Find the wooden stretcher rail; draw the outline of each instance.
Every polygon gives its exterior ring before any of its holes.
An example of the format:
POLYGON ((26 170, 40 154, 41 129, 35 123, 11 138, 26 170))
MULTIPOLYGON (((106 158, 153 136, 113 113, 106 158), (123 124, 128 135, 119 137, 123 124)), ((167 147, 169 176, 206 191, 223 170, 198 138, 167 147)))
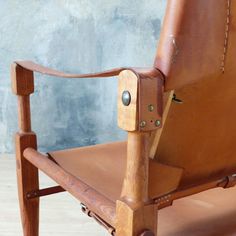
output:
POLYGON ((69 192, 78 199, 96 214, 106 221, 106 222, 112 226, 115 226, 115 203, 109 200, 87 185, 70 174, 68 173, 55 163, 48 159, 48 157, 38 152, 32 148, 27 148, 24 152, 24 156, 27 160, 46 174, 54 180, 63 188, 69 192))
POLYGON ((31 191, 27 193, 26 197, 29 199, 33 199, 33 198, 45 196, 57 193, 67 191, 60 186, 55 186, 53 187, 52 187, 36 190, 31 191))

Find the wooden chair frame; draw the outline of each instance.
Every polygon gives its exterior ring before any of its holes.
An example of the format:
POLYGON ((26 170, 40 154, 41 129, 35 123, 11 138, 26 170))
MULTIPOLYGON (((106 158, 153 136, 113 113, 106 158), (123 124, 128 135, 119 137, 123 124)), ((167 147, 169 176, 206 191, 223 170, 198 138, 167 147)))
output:
MULTIPOLYGON (((147 142, 149 133, 138 130, 139 125, 137 108, 138 100, 134 101, 135 116, 129 122, 130 128, 125 120, 124 124, 128 130, 131 130, 128 135, 128 155, 127 172, 122 193, 121 200, 117 201, 116 212, 113 204, 99 194, 94 191, 84 191, 90 187, 68 174, 55 164, 36 151, 37 147, 36 135, 31 131, 30 106, 30 101, 29 96, 34 90, 34 84, 33 71, 38 71, 44 73, 44 68, 35 69, 34 64, 25 66, 24 63, 14 63, 12 67, 13 92, 18 96, 19 114, 19 127, 20 131, 16 134, 16 150, 19 197, 21 209, 21 213, 24 235, 38 235, 39 209, 39 197, 50 194, 63 191, 65 189, 81 201, 86 203, 86 210, 88 206, 95 214, 90 213, 105 226, 114 234, 114 228, 111 226, 116 226, 116 235, 127 235, 139 233, 146 228, 151 228, 155 233, 156 223, 156 214, 154 214, 156 207, 148 197, 148 188, 147 184, 148 174, 148 150, 147 142), (43 190, 39 190, 38 168, 57 181, 61 185, 43 190), (138 220, 139 227, 135 229, 134 222, 138 220), (148 220, 143 216, 147 213, 149 215, 148 220), (137 149, 137 152, 132 151, 137 149), (103 220, 99 217, 102 216, 103 220)), ((134 80, 136 84, 138 79, 148 74, 150 78, 157 76, 161 77, 160 72, 151 70, 140 72, 133 70, 118 69, 113 71, 111 75, 116 75, 123 71, 127 77, 123 83, 127 83, 127 78, 134 80)), ((120 124, 123 121, 126 111, 120 111, 120 124)), ((99 77, 106 76, 106 72, 99 75, 99 77)), ((80 76, 76 75, 74 77, 88 77, 83 75, 80 76)), ((52 74, 50 69, 47 74, 52 74)), ((137 84, 136 89, 133 93, 137 93, 137 84)))
POLYGON ((39 232, 39 197, 60 192, 67 191, 83 203, 82 209, 85 213, 94 218, 105 227, 112 235, 121 236, 139 235, 146 236, 157 235, 157 217, 158 209, 171 205, 174 200, 186 196, 216 187, 230 187, 236 184, 236 177, 232 176, 186 189, 174 191, 167 195, 162 196, 156 199, 151 199, 148 194, 148 184, 149 172, 148 167, 149 161, 149 157, 153 157, 157 147, 161 131, 161 124, 165 121, 173 93, 173 91, 167 91, 164 95, 164 77, 157 69, 151 68, 144 70, 129 68, 121 68, 97 74, 79 75, 72 75, 66 74, 43 67, 30 62, 17 62, 12 65, 12 84, 13 92, 17 95, 18 99, 19 131, 16 135, 16 146, 17 174, 22 223, 24 232, 24 236, 37 236, 39 232), (31 129, 30 106, 30 96, 34 91, 34 77, 33 72, 38 72, 55 76, 70 78, 105 77, 119 75, 118 104, 118 122, 119 126, 128 132, 127 167, 121 195, 115 205, 108 199, 84 183, 68 173, 46 156, 37 151, 37 140, 36 135, 31 129), (39 189, 38 168, 57 182, 59 186, 43 189, 39 189), (130 91, 132 99, 129 106, 124 106, 121 101, 121 97, 124 90, 130 91), (150 104, 157 108, 154 117, 158 122, 153 122, 153 118, 153 114, 143 112, 150 104), (164 99, 164 112, 162 111, 163 101, 164 99), (148 96, 144 96, 147 92, 152 95, 148 96), (143 124, 143 120, 150 123, 143 124))
MULTIPOLYGON (((60 72, 27 61, 15 62, 11 67, 13 92, 18 96, 19 131, 16 135, 16 146, 17 174, 22 223, 25 236, 38 236, 39 220, 39 197, 47 195, 67 191, 82 202, 82 210, 101 224, 113 235, 120 236, 148 236, 157 235, 157 218, 158 210, 171 205, 174 200, 206 190, 217 187, 227 188, 236 185, 235 165, 236 165, 234 144, 236 128, 234 118, 236 114, 235 110, 231 109, 235 100, 235 79, 236 70, 234 65, 235 57, 235 22, 236 2, 229 0, 222 1, 208 0, 168 0, 167 8, 157 51, 153 67, 144 69, 128 68, 120 68, 98 73, 78 75, 60 72), (45 155, 37 151, 37 140, 36 135, 31 129, 30 106, 30 96, 34 91, 34 72, 65 78, 90 78, 119 76, 118 91, 118 126, 128 132, 126 168, 121 194, 112 201, 98 190, 91 187, 61 167, 50 154, 45 155), (152 197, 150 191, 151 168, 155 154, 158 158, 155 163, 177 170, 177 177, 168 181, 168 174, 162 175, 165 181, 163 185, 171 184, 178 179, 173 188, 152 197), (57 182, 59 186, 39 190, 38 168, 57 182), (167 117, 174 91, 188 100, 181 108, 172 107, 165 129, 162 128, 167 117), (191 143, 195 135, 196 130, 199 131, 193 146, 191 143), (202 145, 205 137, 208 145, 202 145), (213 147, 216 143, 220 144, 218 149, 213 147), (181 131, 184 135, 179 139, 181 131)), ((173 100, 179 102, 174 96, 173 100)))

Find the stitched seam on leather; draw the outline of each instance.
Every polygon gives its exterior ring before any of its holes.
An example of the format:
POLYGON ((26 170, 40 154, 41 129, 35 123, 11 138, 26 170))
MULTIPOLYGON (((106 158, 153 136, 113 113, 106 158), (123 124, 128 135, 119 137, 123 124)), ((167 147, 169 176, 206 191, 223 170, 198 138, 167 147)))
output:
POLYGON ((230 20, 231 4, 231 0, 227 0, 227 13, 225 29, 224 47, 223 56, 222 55, 221 69, 222 73, 226 72, 225 71, 225 64, 227 52, 228 47, 229 31, 230 20))
POLYGON ((170 202, 171 198, 171 194, 169 194, 164 196, 163 196, 155 200, 155 203, 158 205, 164 204, 170 202))

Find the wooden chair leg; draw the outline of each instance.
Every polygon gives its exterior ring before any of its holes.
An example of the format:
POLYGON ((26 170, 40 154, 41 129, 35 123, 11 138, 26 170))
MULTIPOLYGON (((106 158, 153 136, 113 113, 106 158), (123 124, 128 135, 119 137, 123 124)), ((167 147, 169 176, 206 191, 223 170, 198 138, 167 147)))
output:
POLYGON ((133 132, 129 132, 128 135, 127 161, 126 174, 124 179, 121 197, 121 200, 117 201, 116 216, 117 216, 116 229, 116 236, 138 236, 142 235, 146 231, 151 231, 155 235, 157 235, 157 207, 150 199, 148 195, 148 171, 149 161, 148 152, 149 148, 148 144, 149 138, 149 133, 133 132))
POLYGON ((125 203, 118 200, 117 205, 117 217, 116 236, 156 236, 157 234, 157 207, 154 205, 140 206, 136 207, 132 207, 125 203))
POLYGON ((17 95, 18 99, 18 113, 19 133, 16 134, 16 152, 17 172, 18 190, 20 206, 22 223, 23 228, 24 236, 39 236, 39 198, 35 198, 31 199, 27 198, 27 193, 39 189, 38 169, 26 160, 23 155, 24 150, 29 147, 37 149, 37 144, 36 135, 32 132, 31 127, 30 100, 30 96, 34 91, 34 77, 33 72, 23 68, 15 63, 13 63, 11 67, 12 88, 13 92, 17 95))
POLYGON ((25 148, 30 147, 36 148, 36 135, 32 133, 23 134, 17 133, 16 136, 16 157, 18 189, 20 207, 23 230, 24 236, 39 236, 39 198, 29 199, 27 197, 27 193, 33 190, 37 190, 39 187, 38 175, 38 171, 36 167, 35 167, 30 163, 23 157, 23 152, 25 148))

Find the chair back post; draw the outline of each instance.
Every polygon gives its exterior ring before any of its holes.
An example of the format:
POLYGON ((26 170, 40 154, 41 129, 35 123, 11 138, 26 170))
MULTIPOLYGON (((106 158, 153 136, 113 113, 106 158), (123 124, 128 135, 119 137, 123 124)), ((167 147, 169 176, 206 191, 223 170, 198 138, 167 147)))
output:
POLYGON ((161 127, 162 110, 163 80, 159 72, 151 70, 145 73, 136 71, 126 70, 119 74, 118 93, 118 126, 128 132, 127 155, 126 173, 125 174, 120 200, 117 201, 116 213, 116 236, 123 236, 140 235, 147 229, 156 234, 157 212, 156 206, 154 205, 149 196, 148 184, 149 176, 149 162, 150 138, 152 131, 161 127))
POLYGON ((24 236, 38 236, 39 230, 39 198, 29 199, 27 195, 31 192, 39 189, 38 169, 25 159, 23 153, 26 148, 32 148, 37 149, 37 141, 35 133, 32 132, 31 127, 30 104, 30 94, 34 92, 34 81, 33 72, 32 72, 21 67, 14 62, 11 67, 11 71, 12 87, 13 93, 17 95, 18 99, 18 114, 19 132, 15 136, 16 152, 17 172, 18 190, 20 206, 21 210, 22 226, 23 226, 24 236))
POLYGON ((24 133, 28 133, 31 132, 31 123, 30 106, 30 99, 29 95, 18 95, 18 110, 19 128, 20 132, 24 133))
POLYGON ((19 66, 15 63, 11 65, 12 91, 17 95, 18 99, 18 114, 19 126, 20 132, 27 133, 31 132, 31 124, 30 105, 30 97, 29 99, 30 94, 34 92, 34 79, 33 72, 25 69, 24 68, 19 66))

